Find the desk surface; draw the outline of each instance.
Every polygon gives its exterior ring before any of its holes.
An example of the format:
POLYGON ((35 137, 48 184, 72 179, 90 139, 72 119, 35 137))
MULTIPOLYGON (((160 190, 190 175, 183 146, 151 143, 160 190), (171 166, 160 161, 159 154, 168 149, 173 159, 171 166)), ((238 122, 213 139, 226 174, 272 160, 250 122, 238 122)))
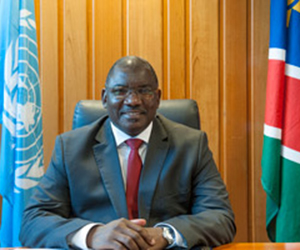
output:
MULTIPOLYGON (((300 243, 233 243, 225 245, 212 249, 215 250, 300 250, 300 243)), ((0 248, 2 250, 24 250, 24 248, 0 248)), ((36 250, 55 250, 53 249, 33 249, 36 250)))
POLYGON ((213 249, 215 250, 300 250, 300 243, 232 243, 230 244, 225 245, 215 248, 213 249))

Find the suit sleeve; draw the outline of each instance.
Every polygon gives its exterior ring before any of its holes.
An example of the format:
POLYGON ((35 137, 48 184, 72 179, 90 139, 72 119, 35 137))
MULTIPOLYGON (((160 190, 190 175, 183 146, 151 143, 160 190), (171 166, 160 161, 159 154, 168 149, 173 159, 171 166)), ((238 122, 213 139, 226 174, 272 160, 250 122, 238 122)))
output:
POLYGON ((214 162, 211 152, 208 147, 207 137, 205 133, 201 133, 199 144, 199 153, 197 162, 198 162, 196 170, 193 174, 193 183, 191 207, 191 214, 176 216, 164 222, 168 223, 175 227, 184 237, 188 245, 188 250, 194 246, 210 246, 212 247, 228 243, 232 241, 235 235, 236 229, 234 221, 234 215, 232 211, 227 192, 224 184, 214 162))
POLYGON ((40 248, 44 247, 51 248, 59 248, 68 249, 67 236, 71 233, 92 222, 76 218, 72 218, 72 213, 70 203, 70 199, 68 181, 68 176, 64 164, 64 158, 63 143, 60 135, 58 136, 55 143, 55 147, 50 164, 46 173, 37 187, 26 208, 23 215, 23 220, 20 235, 20 240, 23 246, 35 248, 40 248))

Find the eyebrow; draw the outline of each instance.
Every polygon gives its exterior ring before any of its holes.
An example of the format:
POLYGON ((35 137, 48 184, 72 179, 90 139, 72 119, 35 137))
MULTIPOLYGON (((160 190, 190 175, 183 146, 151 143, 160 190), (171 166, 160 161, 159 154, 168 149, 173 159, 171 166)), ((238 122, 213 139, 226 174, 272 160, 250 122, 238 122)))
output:
POLYGON ((109 86, 109 84, 105 84, 105 87, 113 88, 114 87, 125 87, 128 85, 122 84, 116 84, 113 86, 109 86))
MULTIPOLYGON (((129 85, 120 83, 118 84, 118 83, 113 86, 109 86, 106 84, 105 83, 105 87, 113 88, 118 87, 129 87, 127 86, 129 85)), ((151 87, 151 83, 147 84, 144 84, 137 86, 138 88, 145 87, 151 87)))

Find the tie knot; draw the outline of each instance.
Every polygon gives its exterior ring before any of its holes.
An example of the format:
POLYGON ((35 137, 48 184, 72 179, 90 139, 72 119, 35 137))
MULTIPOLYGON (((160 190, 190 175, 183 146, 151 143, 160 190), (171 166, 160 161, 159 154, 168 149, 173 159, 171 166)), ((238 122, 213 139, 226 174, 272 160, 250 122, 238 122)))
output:
POLYGON ((129 139, 124 142, 133 150, 135 150, 139 149, 139 148, 143 142, 142 140, 138 139, 129 139))

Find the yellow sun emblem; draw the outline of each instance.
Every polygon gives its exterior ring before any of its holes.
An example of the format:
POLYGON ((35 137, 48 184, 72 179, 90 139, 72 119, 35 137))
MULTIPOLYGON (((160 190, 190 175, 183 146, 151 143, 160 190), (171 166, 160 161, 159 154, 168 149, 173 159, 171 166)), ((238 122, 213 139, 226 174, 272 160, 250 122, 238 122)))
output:
POLYGON ((287 20, 287 28, 289 25, 290 19, 292 11, 293 10, 294 10, 300 13, 300 0, 287 0, 288 2, 287 20))

